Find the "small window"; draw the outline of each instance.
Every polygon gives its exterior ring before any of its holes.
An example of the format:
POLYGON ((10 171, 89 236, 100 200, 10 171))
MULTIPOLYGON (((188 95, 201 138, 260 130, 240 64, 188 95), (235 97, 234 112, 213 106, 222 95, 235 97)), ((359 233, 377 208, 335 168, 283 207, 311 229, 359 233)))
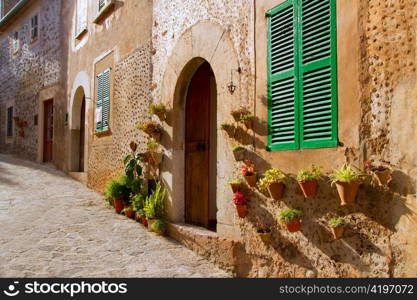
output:
POLYGON ((33 15, 31 19, 31 28, 30 33, 31 37, 31 41, 37 40, 39 35, 39 19, 38 15, 33 15))
POLYGON ((7 131, 7 137, 12 137, 13 135, 13 107, 9 107, 7 110, 7 123, 6 127, 7 131))
POLYGON ((12 40, 12 50, 13 54, 15 54, 19 51, 20 43, 19 39, 19 35, 18 31, 17 31, 13 33, 12 40))
POLYGON ((106 0, 98 0, 98 11, 101 11, 104 7, 106 3, 106 0))
POLYGON ((76 19, 76 35, 75 33, 76 38, 80 37, 83 33, 87 31, 87 1, 83 0, 77 0, 76 19))

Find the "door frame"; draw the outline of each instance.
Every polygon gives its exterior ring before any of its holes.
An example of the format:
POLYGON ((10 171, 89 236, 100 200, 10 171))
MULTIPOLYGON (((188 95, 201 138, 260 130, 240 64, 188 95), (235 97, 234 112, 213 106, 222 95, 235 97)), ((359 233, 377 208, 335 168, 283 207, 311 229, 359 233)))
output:
POLYGON ((38 117, 38 121, 41 128, 42 134, 42 139, 39 141, 42 145, 42 163, 50 163, 54 161, 54 146, 55 126, 55 119, 54 115, 55 111, 54 106, 54 99, 52 98, 50 99, 44 100, 42 103, 42 118, 40 121, 38 117), (46 123, 45 125, 46 114, 45 110, 46 102, 50 102, 52 103, 52 107, 53 129, 52 143, 51 156, 51 161, 45 162, 45 139, 46 123))

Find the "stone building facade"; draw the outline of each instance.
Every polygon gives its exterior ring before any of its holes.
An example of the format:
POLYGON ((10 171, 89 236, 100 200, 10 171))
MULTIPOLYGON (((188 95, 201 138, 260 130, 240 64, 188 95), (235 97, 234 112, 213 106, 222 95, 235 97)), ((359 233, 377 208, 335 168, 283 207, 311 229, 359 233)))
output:
MULTIPOLYGON (((294 147, 278 150, 271 144, 270 103, 268 67, 268 12, 306 5, 307 17, 320 1, 284 0, 232 0, 188 1, 171 0, 105 1, 105 7, 99 9, 98 1, 64 1, 61 8, 61 60, 66 71, 61 80, 62 102, 61 124, 66 124, 62 134, 65 138, 57 165, 95 190, 102 191, 107 181, 122 171, 121 159, 129 152, 128 142, 135 140, 144 150, 147 138, 134 127, 137 122, 150 120, 149 103, 164 103, 169 110, 166 122, 161 122, 163 132, 161 145, 165 153, 159 176, 169 192, 170 235, 240 277, 406 277, 416 276, 416 208, 417 152, 410 144, 417 133, 416 114, 416 6, 413 0, 323 0, 324 6, 318 9, 318 19, 327 17, 327 6, 332 8, 333 78, 338 86, 334 96, 337 112, 335 145, 323 147, 294 147), (362 169, 366 161, 392 169, 392 180, 387 187, 376 187, 365 183, 360 189, 356 204, 341 208, 336 190, 325 179, 319 183, 319 195, 312 199, 304 199, 295 179, 297 171, 313 164, 322 166, 326 174, 348 162, 362 169), (244 219, 238 218, 232 201, 233 194, 227 184, 230 179, 240 176, 240 163, 233 158, 232 147, 241 144, 248 149, 246 158, 255 161, 259 175, 271 168, 279 168, 291 176, 282 201, 275 201, 257 189, 247 188, 243 192, 250 199, 248 216, 244 219), (96 133, 98 76, 110 69, 110 107, 109 130, 96 133), (253 130, 240 129, 232 138, 219 129, 223 122, 232 122, 231 112, 242 107, 248 109, 255 117, 253 130), (288 206, 304 210, 302 231, 291 235, 277 221, 277 214, 288 206), (346 216, 347 228, 343 239, 334 241, 326 224, 330 214, 346 216), (272 239, 269 245, 263 244, 255 232, 260 221, 272 228, 272 239), (203 222, 198 227, 191 211, 202 203, 207 206, 203 222), (196 148, 207 154, 199 163, 193 163, 196 148), (202 187, 207 197, 200 197, 201 190, 190 190, 190 186, 202 187), (204 128, 206 136, 196 136, 204 128)), ((12 151, 32 159, 37 156, 35 149, 23 151, 19 143, 5 145, 5 113, 1 108, 0 151, 12 151)), ((3 54, 8 70, 20 65, 3 54)), ((0 100, 16 97, 2 91, 13 89, 2 85, 0 100)), ((10 79, 0 84, 12 85, 18 81, 10 79)), ((2 65, 1 79, 11 72, 3 72, 2 65)))

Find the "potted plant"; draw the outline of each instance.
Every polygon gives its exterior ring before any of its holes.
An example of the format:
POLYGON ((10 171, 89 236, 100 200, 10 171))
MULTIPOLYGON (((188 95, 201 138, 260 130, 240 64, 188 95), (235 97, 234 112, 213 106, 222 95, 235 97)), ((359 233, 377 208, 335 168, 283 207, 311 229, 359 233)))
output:
POLYGON ((161 235, 161 236, 165 235, 168 223, 163 219, 156 219, 152 224, 152 226, 151 231, 155 232, 157 235, 161 235))
POLYGON ((245 147, 238 145, 239 146, 234 146, 232 149, 234 156, 236 161, 243 161, 245 159, 246 149, 245 147))
POLYGON ((263 243, 268 244, 270 243, 271 237, 271 229, 270 227, 259 220, 259 217, 257 217, 256 225, 257 229, 257 235, 259 236, 263 243))
POLYGON ((146 227, 148 226, 148 224, 145 211, 144 209, 141 209, 136 212, 136 218, 140 223, 146 227))
POLYGON ((147 146, 148 150, 148 162, 153 165, 158 165, 162 162, 163 154, 164 153, 160 152, 157 151, 159 144, 156 140, 152 139, 148 142, 147 146))
POLYGON ((254 115, 253 115, 249 113, 242 113, 240 117, 240 118, 239 122, 245 125, 247 129, 253 129, 253 125, 254 115))
POLYGON ((235 179, 234 179, 228 182, 228 184, 231 188, 234 194, 235 193, 240 192, 242 188, 243 184, 243 181, 239 178, 235 179))
POLYGON ((220 127, 220 129, 226 132, 229 136, 233 136, 235 132, 235 128, 232 124, 228 123, 222 123, 220 127))
POLYGON ((166 120, 166 108, 164 104, 160 103, 161 104, 151 104, 150 107, 150 113, 157 116, 160 120, 162 122, 166 120))
POLYGON ((144 204, 144 196, 141 194, 137 194, 133 196, 132 195, 131 202, 132 210, 133 210, 135 214, 135 218, 137 222, 141 222, 141 217, 138 213, 138 211, 143 210, 144 204))
POLYGON ((248 200, 242 193, 237 192, 234 195, 233 201, 238 215, 241 218, 245 218, 248 212, 247 206, 248 200))
POLYGON ((279 218, 286 226, 288 231, 292 233, 297 232, 301 229, 301 223, 302 211, 295 209, 291 208, 287 208, 289 209, 286 209, 280 213, 279 218))
POLYGON ((131 206, 130 205, 126 205, 126 206, 122 211, 125 215, 126 217, 131 219, 135 218, 135 212, 131 206))
POLYGON ((356 198, 359 187, 362 183, 361 178, 361 174, 353 169, 350 165, 345 164, 344 166, 339 169, 335 169, 330 176, 332 183, 336 185, 338 193, 340 197, 342 205, 346 205, 354 203, 356 198))
POLYGON ((153 121, 150 122, 140 123, 136 125, 137 129, 138 129, 144 132, 150 136, 156 141, 159 142, 161 139, 162 130, 161 126, 157 123, 153 121))
POLYGON ((334 217, 328 221, 328 224, 332 231, 333 235, 335 239, 339 239, 343 237, 345 226, 345 219, 342 217, 334 217))
POLYGON ((131 191, 122 180, 118 179, 119 180, 112 180, 107 184, 106 189, 106 196, 113 199, 114 207, 117 214, 121 213, 124 208, 124 202, 129 199, 131 191))
POLYGON ((258 187, 262 190, 268 190, 271 197, 276 200, 280 200, 283 196, 283 194, 285 187, 285 183, 286 183, 288 179, 287 175, 280 170, 278 169, 270 169, 265 172, 265 176, 260 181, 258 185, 258 187))
POLYGON ((322 178, 323 175, 321 171, 321 167, 316 166, 312 164, 311 170, 305 169, 300 169, 297 175, 297 180, 300 187, 305 197, 306 198, 315 197, 317 193, 318 184, 318 180, 322 178))
POLYGON ((152 232, 152 223, 157 219, 165 219, 165 207, 166 207, 165 203, 167 194, 167 190, 161 186, 159 181, 156 186, 155 191, 146 199, 144 209, 148 223, 148 227, 152 232))
POLYGON ((256 186, 257 178, 256 170, 254 162, 250 160, 246 160, 244 165, 241 168, 242 174, 250 187, 254 187, 256 186))
POLYGON ((240 122, 241 120, 242 115, 249 114, 250 114, 250 111, 246 108, 241 107, 241 108, 232 111, 231 114, 236 122, 240 122))
POLYGON ((378 166, 373 165, 372 161, 367 161, 363 164, 365 165, 365 169, 370 175, 372 184, 375 185, 383 187, 383 186, 387 186, 391 183, 392 179, 392 172, 391 168, 382 165, 378 165, 378 166))

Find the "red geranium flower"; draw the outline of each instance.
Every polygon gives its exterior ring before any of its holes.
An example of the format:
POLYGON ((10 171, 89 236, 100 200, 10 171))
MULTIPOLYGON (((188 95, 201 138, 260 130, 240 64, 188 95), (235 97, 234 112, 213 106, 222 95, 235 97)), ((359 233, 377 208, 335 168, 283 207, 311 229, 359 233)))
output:
POLYGON ((242 194, 238 192, 239 193, 235 193, 234 196, 233 201, 235 205, 240 206, 247 205, 248 201, 248 199, 242 194))

